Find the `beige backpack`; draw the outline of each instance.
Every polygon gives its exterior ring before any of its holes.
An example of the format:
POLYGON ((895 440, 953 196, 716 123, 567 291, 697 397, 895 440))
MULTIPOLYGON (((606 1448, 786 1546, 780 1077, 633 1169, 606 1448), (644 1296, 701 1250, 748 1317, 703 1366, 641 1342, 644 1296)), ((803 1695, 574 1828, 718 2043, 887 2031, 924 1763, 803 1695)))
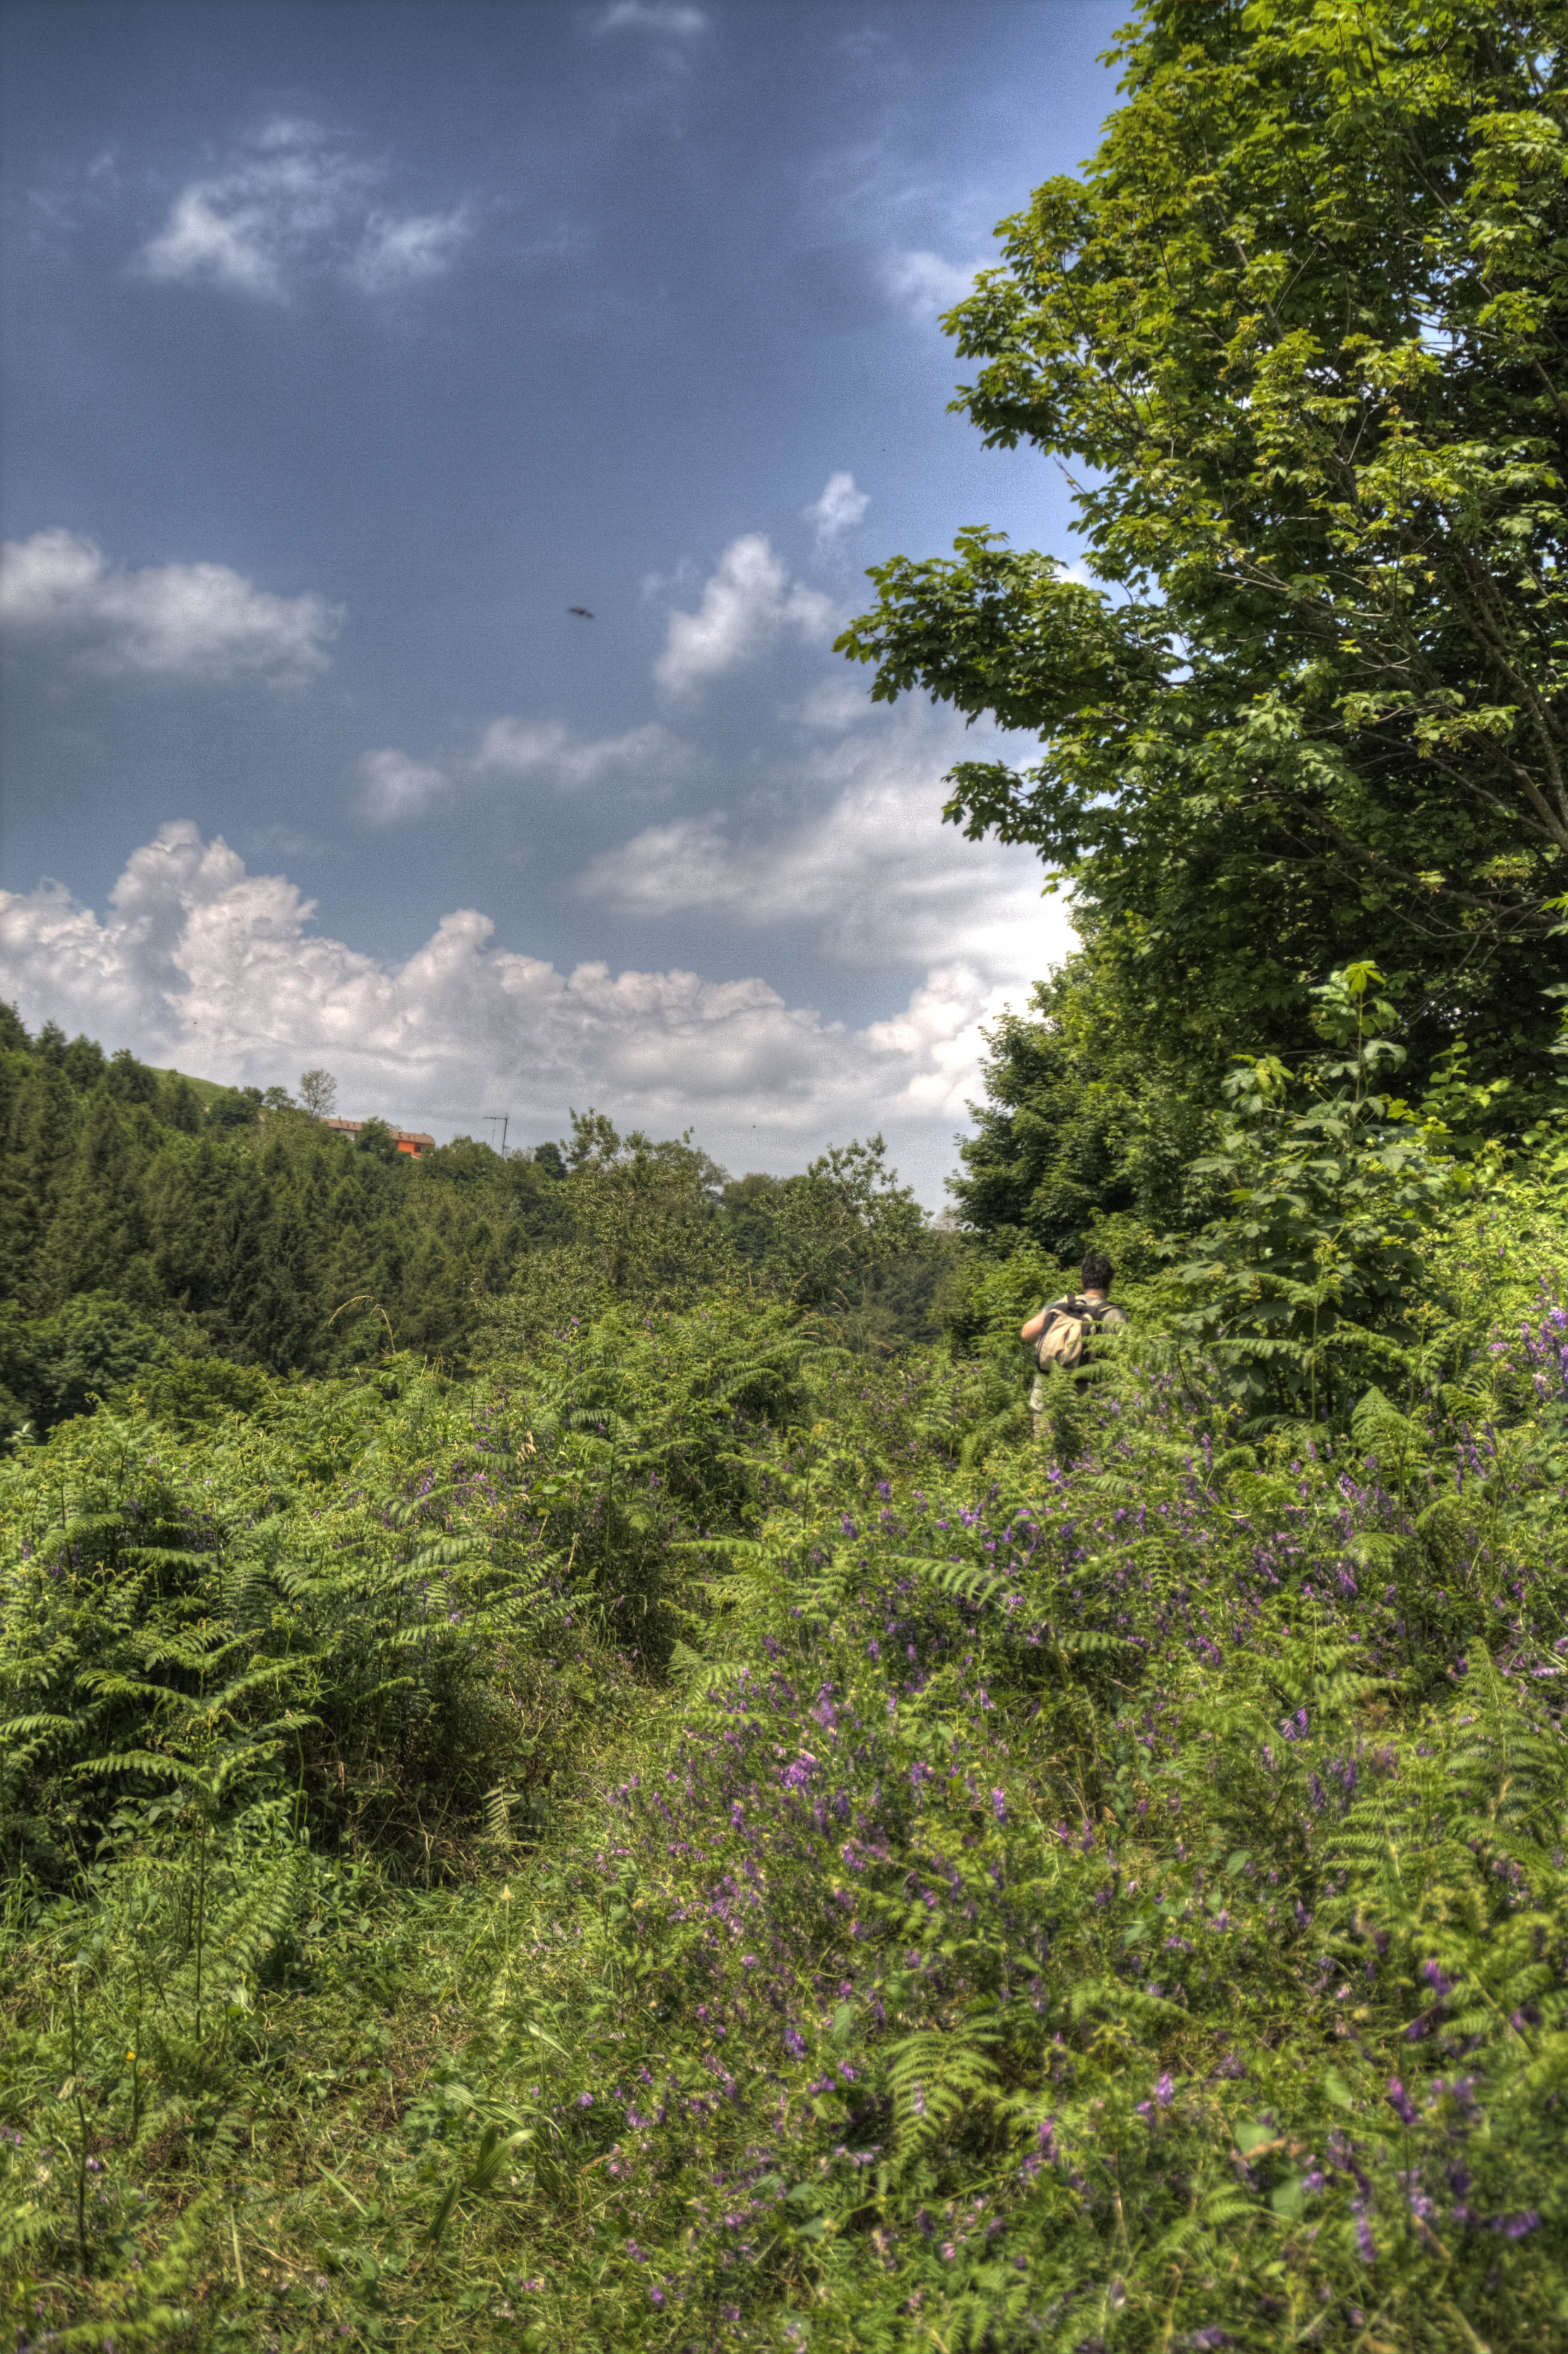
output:
POLYGON ((1106 1312, 1106 1306, 1075 1296, 1052 1313, 1051 1320, 1035 1341, 1035 1362, 1041 1370, 1072 1371, 1082 1365, 1088 1340, 1106 1312))

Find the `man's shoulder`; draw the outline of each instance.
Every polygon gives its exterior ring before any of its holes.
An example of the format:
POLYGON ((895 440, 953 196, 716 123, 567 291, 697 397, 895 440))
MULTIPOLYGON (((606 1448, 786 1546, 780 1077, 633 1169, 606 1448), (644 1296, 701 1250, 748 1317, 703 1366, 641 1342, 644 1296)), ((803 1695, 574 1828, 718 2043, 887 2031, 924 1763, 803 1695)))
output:
POLYGON ((1119 1306, 1108 1304, 1100 1320, 1105 1326, 1126 1325, 1129 1320, 1128 1315, 1119 1306))

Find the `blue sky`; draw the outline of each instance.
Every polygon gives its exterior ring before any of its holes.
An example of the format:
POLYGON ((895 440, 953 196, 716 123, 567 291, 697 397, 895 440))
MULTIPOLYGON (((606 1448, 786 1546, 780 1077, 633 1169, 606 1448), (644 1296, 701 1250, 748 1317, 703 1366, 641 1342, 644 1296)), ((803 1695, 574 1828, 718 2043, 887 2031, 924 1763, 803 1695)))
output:
POLYGON ((1071 555, 1066 486, 1038 456, 992 452, 945 406, 962 370, 936 323, 1035 184, 1089 153, 1115 88, 1098 61, 1122 11, 1068 0, 1042 5, 493 0, 13 2, 4 13, 5 325, 0 994, 164 1063, 268 1085, 322 1063, 337 1074, 343 1107, 453 1133, 503 1108, 524 1140, 559 1132, 571 1104, 666 1133, 688 1128, 729 1167, 795 1168, 827 1141, 880 1128, 933 1201, 974 1082, 980 1028, 1062 950, 1063 916, 1026 853, 966 843, 937 821, 961 730, 923 705, 879 709, 830 644, 883 557, 937 553, 976 521, 1071 555))

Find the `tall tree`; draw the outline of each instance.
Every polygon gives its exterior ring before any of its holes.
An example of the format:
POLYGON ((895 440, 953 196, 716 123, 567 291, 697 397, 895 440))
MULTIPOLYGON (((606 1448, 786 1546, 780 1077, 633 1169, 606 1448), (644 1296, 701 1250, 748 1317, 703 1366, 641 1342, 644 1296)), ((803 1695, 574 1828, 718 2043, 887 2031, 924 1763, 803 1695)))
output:
POLYGON ((227 1332, 227 1310, 231 1291, 229 1195, 241 1177, 241 1168, 212 1135, 203 1135, 189 1148, 163 1154, 148 1177, 148 1218, 156 1274, 168 1302, 194 1315, 220 1346, 227 1332))
POLYGON ((299 1087, 299 1103, 313 1118, 323 1119, 332 1116, 336 1103, 336 1081, 324 1068, 317 1066, 302 1073, 299 1087))
POLYGON ((1209 1208, 1209 1190, 1191 1171, 1210 1140, 1202 1064, 1168 1072, 1146 1052, 1120 993, 1106 987, 1091 950, 1074 957, 1033 990, 1028 1013, 1007 1013, 990 1034, 982 1102, 973 1107, 974 1130, 959 1146, 961 1171, 949 1185, 965 1226, 1002 1252, 1027 1239, 1067 1261, 1103 1240, 1106 1217, 1127 1213, 1157 1229, 1191 1224, 1209 1208))
POLYGON ((144 1159, 140 1141, 106 1082, 90 1092, 77 1126, 69 1173, 58 1188, 31 1271, 31 1286, 39 1306, 55 1309, 79 1292, 115 1289, 125 1263, 144 1241, 137 1187, 144 1159))
POLYGON ((1199 1040, 1304 1047, 1307 985, 1329 966, 1373 951, 1404 983, 1402 1009, 1414 1071, 1467 1032, 1481 1074, 1511 1076, 1514 1106, 1552 1085, 1546 985, 1561 968, 1548 904, 1568 883, 1568 12, 1497 0, 1146 0, 1119 55, 1124 99, 1084 177, 1051 180, 1003 230, 1006 258, 949 316, 960 352, 984 363, 957 402, 993 444, 1030 443, 1070 468, 1090 581, 978 529, 961 535, 952 562, 895 559, 874 572, 881 600, 839 642, 877 667, 876 696, 916 688, 1044 738, 1037 766, 959 765, 947 814, 970 832, 1031 843, 1070 876, 1093 919, 1100 975, 1141 1006, 1145 1038, 1168 1054, 1199 1040))

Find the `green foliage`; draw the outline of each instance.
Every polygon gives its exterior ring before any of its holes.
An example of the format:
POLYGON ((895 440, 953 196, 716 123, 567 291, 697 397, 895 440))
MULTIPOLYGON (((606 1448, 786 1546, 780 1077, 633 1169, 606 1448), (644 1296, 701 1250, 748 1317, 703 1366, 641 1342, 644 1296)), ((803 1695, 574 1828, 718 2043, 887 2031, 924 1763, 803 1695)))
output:
POLYGON ((51 1879, 85 1866, 118 1809, 164 1787, 205 1792, 211 1823, 253 1803, 289 1804, 295 1830, 329 1843, 416 1845, 427 1870, 515 1758, 514 1731, 496 1681, 496 1658, 531 1657, 570 1610, 512 1445, 493 1415, 410 1368, 396 1368, 382 1385, 277 1394, 261 1421, 233 1415, 212 1431, 176 1393, 170 1431, 133 1410, 75 1424, 16 1459, 0 1484, 4 1634, 0 1638, 0 1835, 10 1858, 51 1879))
POLYGON ((882 1138, 830 1150, 800 1175, 781 1180, 753 1174, 735 1182, 687 1138, 657 1142, 635 1130, 623 1140, 605 1115, 576 1115, 549 1236, 529 1257, 490 1321, 506 1346, 527 1344, 623 1301, 646 1310, 684 1307, 719 1289, 743 1288, 758 1300, 789 1301, 811 1308, 827 1320, 835 1337, 859 1351, 894 1351, 909 1340, 935 1338, 934 1298, 952 1249, 887 1165, 882 1138))
POLYGON ((871 1271, 897 1256, 919 1249, 926 1224, 910 1190, 897 1185, 895 1173, 885 1166, 883 1140, 878 1136, 870 1142, 833 1150, 811 1163, 804 1176, 782 1183, 772 1211, 777 1249, 794 1271, 793 1289, 816 1305, 842 1299, 871 1271))
POLYGON ((233 1099, 140 1065, 43 1032, 33 1043, 15 1019, 0 1057, 0 1419, 42 1430, 143 1369, 185 1352, 270 1372, 326 1373, 409 1346, 463 1362, 503 1301, 503 1321, 514 1337, 547 1333, 620 1300, 678 1308, 727 1284, 821 1310, 850 1346, 886 1351, 936 1336, 935 1295, 953 1252, 887 1166, 881 1139, 832 1152, 798 1178, 729 1180, 691 1140, 620 1135, 602 1114, 574 1115, 570 1143, 504 1157, 465 1137, 415 1161, 398 1152, 385 1123, 368 1120, 352 1140, 329 1129, 277 1089, 233 1099))
POLYGON ((529 1491, 554 1556, 571 1562, 582 1597, 603 1632, 649 1665, 662 1665, 690 1626, 689 1570, 673 1552, 698 1531, 744 1516, 749 1494, 748 1453, 807 1411, 806 1368, 825 1359, 822 1343, 792 1309, 732 1300, 707 1304, 673 1320, 615 1306, 592 1321, 535 1339, 525 1365, 508 1356, 504 1337, 497 1336, 493 1393, 514 1425, 524 1425, 535 1457, 529 1491))
POLYGON ((1392 1004, 1368 996, 1381 976, 1365 962, 1347 967, 1317 991, 1320 1024, 1334 1043, 1307 1073, 1317 1092, 1305 1108, 1292 1108, 1290 1076, 1275 1057, 1246 1058, 1225 1087, 1228 1113, 1217 1150, 1196 1166, 1225 1185, 1231 1207, 1190 1242, 1171 1240, 1166 1249, 1189 1260, 1180 1270, 1195 1300, 1174 1327, 1224 1367, 1232 1396, 1249 1416, 1248 1429, 1270 1420, 1343 1423, 1350 1400, 1409 1359, 1398 1341, 1413 1340, 1429 1238, 1453 1197, 1456 1173, 1402 1101, 1374 1090, 1379 1071, 1403 1062, 1403 1050, 1370 1027, 1393 1016, 1392 1004))
MULTIPOLYGON (((135 1405, 67 1425, 0 1473, 5 1835, 14 1859, 0 2020, 0 2296, 12 2327, 228 2349, 263 2342, 789 2347, 1083 2348, 1290 2338, 1446 2354, 1552 2343, 1568 2312, 1568 2241, 1555 2112, 1568 2029, 1568 1754, 1560 1720, 1561 1493, 1568 1476, 1568 1310, 1552 1304, 1552 1193, 1499 1175, 1428 1242, 1418 1373, 1361 1394, 1343 1438, 1238 1440, 1228 1367, 1163 1341, 1159 1282, 1132 1287, 1139 1323, 1073 1398, 1071 1446, 985 1425, 1022 1312, 1066 1272, 1026 1247, 983 1263, 975 1357, 878 1364, 823 1344, 814 1314, 736 1295, 677 1312, 620 1303, 452 1384, 397 1359, 369 1381, 267 1383, 215 1410, 135 1405)), ((1321 1013, 1349 1096, 1377 1067, 1351 975, 1321 1013)))
POLYGON ((566 1152, 552 1246, 535 1254, 521 1272, 507 1315, 508 1330, 542 1333, 575 1319, 587 1319, 615 1299, 625 1299, 656 1306, 686 1303, 719 1280, 726 1263, 725 1243, 716 1210, 725 1173, 686 1139, 658 1142, 635 1130, 623 1140, 607 1117, 593 1112, 573 1115, 571 1142, 566 1152))
POLYGON ((985 371, 963 402, 986 431, 1082 460, 1093 587, 972 531, 951 566, 885 566, 880 610, 848 633, 885 696, 916 684, 1046 738, 1038 771, 959 769, 951 815, 1035 843, 1075 875, 1085 950, 1000 1032, 959 1198, 980 1252, 927 1225, 873 1139, 779 1181, 581 1114, 565 1145, 504 1160, 465 1139, 411 1166, 374 1122, 351 1145, 272 1090, 216 1091, 0 1015, 0 1373, 36 1433, 0 1469, 0 2319, 22 2347, 606 2347, 1128 2354, 1225 2346, 1510 2354, 1568 2333, 1568 1747, 1563 1502, 1568 1495, 1568 1152, 1547 1062, 1567 822, 1560 767, 1560 23, 1549 11, 1151 0, 1128 38, 1127 101, 1086 181, 1047 187, 956 323, 985 371), (1030 1418, 1018 1326, 1106 1246, 1133 1324, 1030 1418))
POLYGON ((1037 767, 961 764, 948 812, 970 832, 1030 842, 1073 879, 1148 1044, 1167 1060, 1182 1053, 1195 1007, 1219 1013, 1231 1049, 1291 1051, 1300 1038, 1304 975, 1361 955, 1372 938, 1412 985, 1404 1039, 1418 1076, 1460 1034, 1470 1038, 1480 1082, 1513 1081, 1490 1126, 1543 1100, 1553 1015, 1542 992, 1557 960, 1548 904, 1561 895, 1568 820, 1563 776, 1563 413, 1555 383, 1565 308, 1561 24, 1554 9, 1376 0, 1351 12, 1314 0, 1148 0, 1119 49, 1124 97, 1083 177, 1051 180, 1002 231, 1007 257, 949 316, 959 351, 981 366, 957 402, 992 444, 1029 442, 1070 468, 1091 581, 979 529, 961 535, 951 562, 895 559, 873 571, 881 601, 840 641, 889 697, 915 687, 1044 738, 1037 767))
POLYGON ((50 1316, 28 1319, 13 1301, 0 1301, 0 1423, 10 1436, 26 1429, 38 1435, 62 1420, 87 1413, 95 1402, 132 1378, 178 1362, 182 1340, 189 1345, 190 1336, 180 1331, 177 1319, 143 1320, 106 1291, 90 1291, 71 1297, 50 1316))
POLYGON ((8 1305, 0 1375, 12 1426, 29 1417, 40 1430, 154 1360, 192 1349, 273 1372, 321 1372, 376 1358, 392 1343, 459 1352, 527 1253, 560 1228, 553 1171, 461 1139, 417 1163, 396 1151, 384 1124, 371 1121, 352 1142, 291 1105, 281 1090, 223 1091, 43 1030, 34 1042, 14 1018, 0 1059, 0 1308, 8 1305), (68 1304, 98 1295, 102 1341, 78 1341, 75 1326, 97 1313, 68 1304))
POLYGON ((1102 958, 1092 947, 1069 959, 1033 991, 1030 1015, 1005 1014, 989 1036, 984 1102, 972 1108, 974 1132, 959 1143, 960 1172, 949 1184, 966 1228, 992 1251, 1004 1253, 1031 1243, 1065 1260, 1081 1257, 1118 1217, 1145 1226, 1200 1223, 1212 1192, 1194 1174, 1194 1164, 1213 1136, 1203 1089, 1206 1076, 1220 1081, 1217 1025, 1211 1021, 1206 1039, 1196 1034, 1203 1008, 1195 1006, 1188 1049, 1177 1066, 1166 1066, 1153 1053, 1102 958))
POLYGON ((113 1394, 112 1402, 123 1407, 127 1403, 143 1406, 156 1420, 185 1436, 228 1415, 256 1414, 268 1401, 271 1388, 261 1370, 217 1356, 192 1356, 171 1359, 141 1368, 122 1391, 113 1394))

